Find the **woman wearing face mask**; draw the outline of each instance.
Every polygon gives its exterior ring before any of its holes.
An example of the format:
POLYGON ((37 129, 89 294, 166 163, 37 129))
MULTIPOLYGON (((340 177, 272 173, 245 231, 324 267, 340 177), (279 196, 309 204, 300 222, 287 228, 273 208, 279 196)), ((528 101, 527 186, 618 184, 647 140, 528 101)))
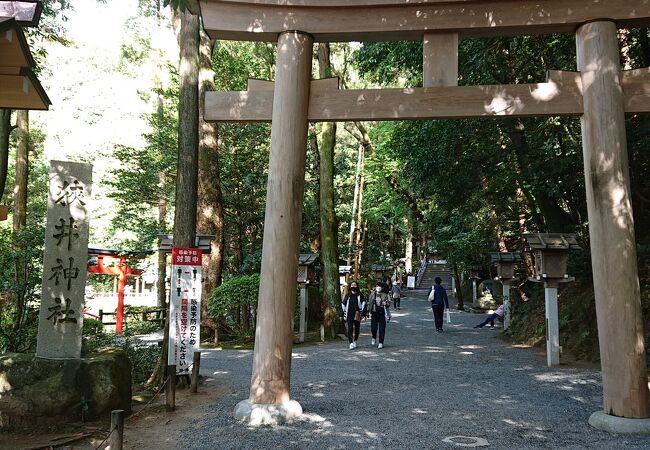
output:
POLYGON ((346 326, 349 342, 349 348, 353 349, 357 347, 357 342, 360 331, 360 322, 362 318, 366 316, 366 305, 363 296, 358 287, 358 283, 354 281, 350 283, 348 292, 341 304, 341 314, 346 326))
POLYGON ((390 299, 388 294, 381 281, 378 281, 375 288, 369 297, 371 320, 372 346, 377 342, 377 336, 379 342, 378 347, 379 349, 383 348, 388 310, 390 306, 390 299))

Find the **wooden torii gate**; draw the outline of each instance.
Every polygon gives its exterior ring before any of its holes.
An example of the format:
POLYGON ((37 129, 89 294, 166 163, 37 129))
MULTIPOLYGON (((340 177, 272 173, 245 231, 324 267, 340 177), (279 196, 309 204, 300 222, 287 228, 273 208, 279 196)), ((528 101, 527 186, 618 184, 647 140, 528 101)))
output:
POLYGON ((251 80, 247 92, 208 92, 205 101, 205 120, 229 122, 272 121, 270 155, 259 303, 250 398, 237 405, 236 416, 252 422, 275 422, 301 415, 301 405, 290 399, 291 329, 303 196, 308 121, 389 120, 515 116, 573 115, 582 117, 584 165, 603 381, 603 411, 593 415, 589 423, 610 430, 650 429, 647 379, 625 133, 624 113, 650 112, 650 69, 620 71, 617 27, 650 26, 650 2, 645 0, 199 0, 205 30, 214 39, 278 42, 275 83, 251 80), (489 86, 457 86, 459 38, 528 35, 547 33, 576 33, 578 72, 550 72, 545 83, 489 86), (423 40, 423 88, 339 90, 336 79, 310 81, 313 42, 423 40))

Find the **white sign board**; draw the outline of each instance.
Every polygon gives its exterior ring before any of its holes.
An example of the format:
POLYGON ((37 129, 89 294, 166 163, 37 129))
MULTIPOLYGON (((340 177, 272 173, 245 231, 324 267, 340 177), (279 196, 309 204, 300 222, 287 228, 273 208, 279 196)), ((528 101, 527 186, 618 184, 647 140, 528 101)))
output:
POLYGON ((199 351, 200 341, 201 284, 202 278, 202 250, 195 248, 172 248, 172 269, 170 303, 169 332, 168 365, 176 365, 177 374, 188 374, 192 364, 194 351, 199 351))
POLYGON ((407 289, 415 289, 415 276, 408 276, 407 279, 407 289))

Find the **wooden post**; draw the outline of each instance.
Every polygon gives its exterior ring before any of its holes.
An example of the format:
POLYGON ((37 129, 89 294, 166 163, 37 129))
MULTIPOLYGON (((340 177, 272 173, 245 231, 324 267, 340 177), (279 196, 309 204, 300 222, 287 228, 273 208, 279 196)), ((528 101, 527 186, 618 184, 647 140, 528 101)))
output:
POLYGON ((584 106, 582 125, 584 167, 592 263, 603 385, 603 409, 606 414, 629 418, 645 418, 649 417, 647 377, 637 262, 629 177, 622 90, 620 83, 619 49, 616 24, 608 21, 596 21, 581 26, 576 32, 578 64, 582 79, 584 106))
POLYGON ((307 123, 313 39, 307 34, 292 31, 281 33, 278 40, 271 134, 269 167, 261 271, 252 377, 249 401, 253 404, 281 404, 289 401, 291 358, 293 335, 292 324, 298 263, 298 247, 301 227, 308 121, 307 123))
POLYGON ((558 290, 557 286, 552 287, 545 283, 545 304, 546 326, 546 338, 547 360, 547 366, 551 367, 559 365, 560 361, 559 330, 558 311, 557 294, 558 290))
POLYGON ((308 293, 307 286, 303 284, 300 290, 300 312, 299 335, 299 342, 305 342, 306 321, 308 300, 308 293))
POLYGON ((446 86, 458 86, 458 33, 448 33, 444 34, 436 33, 425 33, 423 44, 423 87, 446 86))
POLYGON ((166 396, 166 411, 175 411, 175 403, 176 381, 176 365, 167 365, 167 373, 166 396))
POLYGON ((104 314, 102 309, 99 309, 98 314, 99 321, 103 323, 103 316, 104 314))
POLYGON ((116 334, 121 334, 123 330, 124 316, 124 293, 126 284, 128 264, 125 258, 121 257, 120 259, 119 266, 120 272, 118 276, 118 303, 116 313, 116 329, 116 334))
POLYGON ((509 328, 511 317, 511 313, 510 290, 510 281, 502 280, 503 294, 504 316, 504 330, 507 330, 509 328))
POLYGON ((111 426, 110 428, 111 432, 109 441, 111 450, 122 450, 123 446, 124 424, 124 410, 113 410, 111 413, 111 426))
POLYGON ((198 389, 199 375, 200 369, 201 351, 196 351, 193 355, 193 361, 191 377, 190 392, 193 393, 197 393, 198 389))

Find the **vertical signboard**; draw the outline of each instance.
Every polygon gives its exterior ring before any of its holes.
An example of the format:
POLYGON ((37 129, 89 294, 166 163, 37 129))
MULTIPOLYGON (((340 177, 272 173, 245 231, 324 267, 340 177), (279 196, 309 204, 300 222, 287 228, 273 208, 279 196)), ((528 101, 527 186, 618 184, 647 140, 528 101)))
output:
POLYGON ((195 248, 172 248, 172 269, 170 303, 169 332, 168 365, 176 365, 178 374, 188 374, 192 363, 193 353, 199 350, 200 340, 200 313, 202 270, 202 250, 195 248))
POLYGON ((36 356, 46 358, 80 358, 82 338, 83 305, 88 258, 89 218, 88 212, 91 190, 92 165, 65 161, 51 161, 49 173, 49 188, 42 285, 36 356))

